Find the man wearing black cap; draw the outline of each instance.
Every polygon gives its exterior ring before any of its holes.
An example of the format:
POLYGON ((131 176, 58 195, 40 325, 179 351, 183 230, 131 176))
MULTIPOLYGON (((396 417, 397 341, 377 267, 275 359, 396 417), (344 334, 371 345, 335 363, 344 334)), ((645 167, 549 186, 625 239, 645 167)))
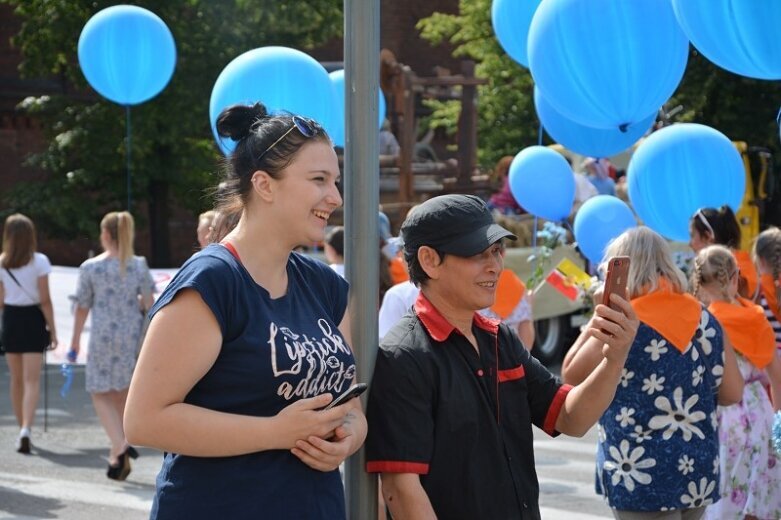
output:
POLYGON ((576 387, 564 385, 526 352, 515 333, 505 326, 481 316, 476 312, 493 304, 497 280, 502 269, 501 239, 516 237, 493 221, 491 212, 480 198, 463 195, 445 195, 425 201, 407 218, 401 230, 411 281, 422 289, 413 309, 385 335, 379 349, 368 406, 367 471, 382 474, 382 492, 395 519, 500 519, 539 519, 538 484, 534 465, 532 423, 554 436, 560 432, 581 437, 598 419, 611 402, 638 325, 630 305, 624 299, 612 296, 621 313, 600 304, 581 339, 602 342, 604 359, 590 377, 576 387))

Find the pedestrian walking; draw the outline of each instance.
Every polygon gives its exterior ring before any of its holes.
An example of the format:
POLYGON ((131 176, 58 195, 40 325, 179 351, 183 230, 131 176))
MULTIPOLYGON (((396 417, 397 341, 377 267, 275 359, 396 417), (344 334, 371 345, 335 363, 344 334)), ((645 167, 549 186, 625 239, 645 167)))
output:
POLYGON ((367 430, 359 399, 321 411, 336 396, 348 390, 356 378, 355 361, 350 347, 347 282, 326 264, 294 251, 299 245, 322 242, 330 215, 343 203, 338 188, 340 170, 331 141, 319 123, 294 115, 270 115, 262 104, 228 106, 218 117, 217 133, 238 143, 227 164, 227 186, 217 210, 241 214, 237 226, 218 244, 209 245, 188 260, 152 308, 151 321, 132 382, 124 421, 131 441, 165 451, 151 514, 152 519, 274 518, 341 519, 346 517, 344 489, 337 467, 361 446, 367 430))
POLYGON ((0 339, 9 369, 10 396, 15 417, 20 429, 15 448, 20 453, 31 453, 31 431, 39 398, 40 376, 44 349, 54 349, 57 345, 57 335, 49 289, 48 275, 51 271, 51 265, 46 255, 37 252, 36 232, 32 220, 19 213, 8 216, 4 225, 2 251, 0 255, 0 306, 2 310, 2 335, 0 339))
POLYGON ((102 220, 100 226, 100 241, 104 251, 99 255, 82 263, 79 269, 71 351, 79 355, 81 335, 88 315, 92 314, 91 329, 86 362, 86 391, 90 393, 96 413, 110 441, 107 477, 114 480, 125 480, 131 471, 130 458, 136 458, 138 453, 126 440, 123 425, 123 416, 128 389, 134 368, 147 310, 153 302, 154 283, 144 257, 134 255, 134 220, 129 212, 110 212, 102 220))

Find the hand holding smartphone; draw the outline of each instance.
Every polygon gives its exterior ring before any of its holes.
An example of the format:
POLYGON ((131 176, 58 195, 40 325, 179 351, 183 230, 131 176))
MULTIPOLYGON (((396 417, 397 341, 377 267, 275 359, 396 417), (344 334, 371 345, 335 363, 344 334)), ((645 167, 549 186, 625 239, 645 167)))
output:
POLYGON ((335 407, 345 403, 350 400, 354 398, 359 397, 368 387, 368 385, 364 383, 357 383, 352 386, 346 391, 334 399, 326 406, 321 410, 328 410, 335 407))
POLYGON ((620 311, 618 307, 610 301, 610 295, 614 293, 625 299, 626 297, 627 281, 629 272, 630 260, 628 256, 617 256, 609 259, 602 301, 602 303, 612 309, 620 311))

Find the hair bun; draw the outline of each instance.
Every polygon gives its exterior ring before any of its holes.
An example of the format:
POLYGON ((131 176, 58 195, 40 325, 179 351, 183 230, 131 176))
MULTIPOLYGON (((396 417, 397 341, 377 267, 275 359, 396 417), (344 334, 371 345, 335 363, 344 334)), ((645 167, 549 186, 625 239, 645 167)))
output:
POLYGON ((216 126, 219 137, 228 137, 235 141, 239 141, 248 136, 255 124, 268 116, 268 112, 266 108, 262 103, 258 102, 253 105, 243 105, 239 104, 230 106, 224 109, 217 118, 216 126))

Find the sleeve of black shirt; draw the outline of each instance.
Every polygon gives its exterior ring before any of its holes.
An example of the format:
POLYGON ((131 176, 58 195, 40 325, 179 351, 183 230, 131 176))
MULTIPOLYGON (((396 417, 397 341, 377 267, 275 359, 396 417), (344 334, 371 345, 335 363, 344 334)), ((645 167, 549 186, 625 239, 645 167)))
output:
POLYGON ((568 393, 572 389, 571 385, 564 384, 524 348, 514 331, 507 329, 504 334, 512 342, 512 347, 520 357, 527 380, 528 394, 528 402, 533 424, 552 436, 556 437, 560 433, 554 429, 559 413, 568 393))
POLYGON ((382 346, 378 352, 367 408, 368 434, 366 443, 367 455, 366 471, 372 473, 406 473, 427 474, 433 450, 434 429, 433 412, 433 375, 424 369, 422 360, 414 353, 395 346, 382 346))

